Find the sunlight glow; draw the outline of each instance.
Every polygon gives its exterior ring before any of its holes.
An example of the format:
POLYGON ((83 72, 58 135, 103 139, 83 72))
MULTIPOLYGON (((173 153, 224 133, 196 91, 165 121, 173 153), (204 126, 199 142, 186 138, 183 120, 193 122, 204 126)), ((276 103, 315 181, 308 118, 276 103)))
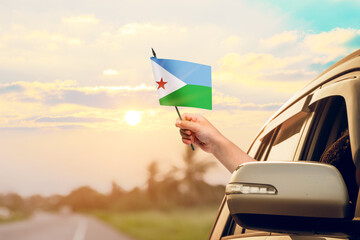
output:
POLYGON ((138 124, 141 120, 141 117, 140 112, 132 110, 128 112, 127 112, 125 116, 125 120, 129 125, 134 126, 138 124))

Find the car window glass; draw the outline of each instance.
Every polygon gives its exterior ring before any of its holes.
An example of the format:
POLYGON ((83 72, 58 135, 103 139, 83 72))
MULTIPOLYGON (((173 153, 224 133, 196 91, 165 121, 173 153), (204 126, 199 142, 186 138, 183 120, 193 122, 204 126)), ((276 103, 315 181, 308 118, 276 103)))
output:
POLYGON ((273 139, 268 153, 266 157, 266 161, 288 161, 292 160, 296 149, 298 145, 298 141, 300 137, 301 130, 305 122, 306 118, 308 114, 304 112, 300 112, 289 119, 280 125, 277 130, 276 135, 273 139))
POLYGON ((229 235, 228 233, 230 230, 229 226, 232 220, 232 217, 230 216, 229 209, 227 205, 226 198, 224 198, 219 211, 217 218, 213 227, 210 240, 217 240, 221 238, 222 236, 226 236, 229 235))
POLYGON ((267 153, 272 140, 273 136, 276 131, 276 129, 265 135, 261 140, 261 144, 254 158, 257 160, 262 161, 263 161, 267 153))
POLYGON ((258 149, 261 143, 262 143, 261 140, 257 139, 256 139, 248 151, 248 155, 256 159, 256 154, 258 151, 258 149))

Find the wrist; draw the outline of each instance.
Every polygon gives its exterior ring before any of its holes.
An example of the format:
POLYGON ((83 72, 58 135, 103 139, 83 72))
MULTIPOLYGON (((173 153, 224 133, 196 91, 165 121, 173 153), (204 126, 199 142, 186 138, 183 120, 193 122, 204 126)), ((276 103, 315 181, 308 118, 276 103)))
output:
POLYGON ((247 155, 245 152, 244 152, 236 145, 231 141, 225 137, 223 136, 222 136, 217 139, 217 142, 214 148, 214 150, 213 154, 228 170, 232 173, 238 166, 239 165, 250 160, 245 159, 247 155))
POLYGON ((219 132, 213 139, 214 139, 213 143, 212 152, 213 155, 218 158, 222 153, 221 153, 224 148, 228 144, 229 140, 219 132))

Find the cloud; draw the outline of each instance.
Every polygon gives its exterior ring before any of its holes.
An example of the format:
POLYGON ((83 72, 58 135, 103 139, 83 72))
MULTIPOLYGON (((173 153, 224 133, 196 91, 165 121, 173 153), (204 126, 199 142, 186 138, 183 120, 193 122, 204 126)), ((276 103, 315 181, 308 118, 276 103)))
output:
POLYGON ((37 131, 41 129, 42 128, 36 127, 0 127, 0 130, 3 131, 17 131, 23 133, 24 133, 24 131, 28 132, 29 131, 37 131))
POLYGON ((64 117, 42 117, 35 120, 35 122, 44 123, 89 123, 102 122, 111 121, 110 119, 100 118, 87 118, 81 117, 68 116, 64 117))
POLYGON ((116 70, 112 69, 108 69, 103 71, 103 75, 114 76, 112 75, 117 75, 120 73, 116 70))
POLYGON ((356 37, 360 36, 360 30, 356 29, 349 29, 335 28, 328 32, 323 32, 316 34, 308 34, 305 38, 303 43, 305 49, 310 51, 310 53, 316 56, 312 62, 315 63, 320 63, 324 64, 335 60, 351 50, 346 44, 356 37))
POLYGON ((220 104, 215 104, 213 108, 215 110, 237 110, 242 111, 240 110, 249 111, 275 111, 279 109, 283 104, 284 103, 270 103, 262 104, 250 103, 246 103, 232 104, 232 105, 224 103, 218 103, 220 104))
POLYGON ((310 80, 316 77, 318 73, 317 71, 308 71, 300 69, 301 70, 281 70, 275 71, 271 73, 265 73, 261 75, 261 78, 268 81, 272 81, 276 82, 283 81, 299 81, 310 80))
POLYGON ((273 35, 272 37, 265 39, 261 39, 260 42, 260 46, 266 48, 270 48, 268 49, 274 48, 287 44, 296 43, 298 39, 298 35, 299 35, 297 31, 286 31, 279 34, 273 35))
POLYGON ((225 47, 228 48, 233 48, 238 47, 241 42, 242 38, 240 36, 236 36, 232 35, 234 36, 230 36, 222 40, 220 44, 225 47))
POLYGON ((22 92, 24 89, 21 85, 17 84, 3 84, 5 85, 0 86, 0 94, 4 94, 16 92, 22 92))
MULTIPOLYGON (((115 131, 123 129, 127 127, 124 118, 127 112, 133 110, 140 111, 143 117, 141 122, 137 128, 141 128, 145 131, 149 130, 160 129, 166 124, 173 121, 174 117, 173 107, 169 112, 170 107, 160 107, 158 101, 155 88, 146 85, 132 86, 108 86, 86 87, 80 86, 74 81, 56 81, 51 83, 31 82, 20 82, 0 84, 0 89, 6 89, 0 92, 0 103, 3 107, 0 110, 0 128, 12 130, 21 129, 42 129, 47 130, 89 128, 115 131)), ((272 111, 278 108, 282 103, 271 102, 259 103, 247 101, 243 101, 239 98, 214 90, 213 107, 215 111, 221 111, 225 110, 236 111, 244 110, 251 111, 272 111)))
POLYGON ((283 59, 275 57, 271 54, 263 53, 249 53, 242 55, 236 53, 228 54, 219 61, 220 68, 227 70, 234 70, 244 72, 253 72, 271 70, 275 69, 284 68, 288 63, 287 59, 283 59))
POLYGON ((81 39, 56 31, 52 29, 48 30, 29 29, 24 26, 20 25, 13 25, 11 30, 4 34, 0 35, 0 41, 4 46, 13 48, 16 47, 27 47, 27 50, 32 50, 38 48, 46 49, 51 50, 61 46, 57 45, 59 44, 78 45, 84 43, 81 39))
POLYGON ((232 53, 223 57, 219 62, 219 69, 213 74, 218 78, 227 82, 240 83, 247 85, 257 86, 264 81, 282 81, 284 76, 289 77, 296 75, 298 76, 295 78, 287 78, 287 81, 305 80, 301 76, 305 76, 314 74, 314 72, 309 73, 306 71, 297 69, 297 65, 307 59, 306 56, 300 55, 284 57, 277 57, 268 53, 250 53, 243 55, 232 53), (280 80, 275 78, 281 76, 280 80))
POLYGON ((181 32, 185 32, 188 30, 184 27, 179 28, 177 26, 155 25, 154 25, 150 23, 138 23, 134 22, 136 23, 129 23, 124 25, 120 28, 117 31, 123 35, 134 35, 139 33, 148 32, 160 32, 164 33, 168 31, 169 29, 174 28, 178 28, 178 30, 181 32))
MULTIPOLYGON (((305 53, 300 53, 289 54, 285 56, 262 52, 258 53, 254 52, 245 54, 231 53, 226 55, 218 61, 219 67, 213 71, 213 81, 215 86, 220 90, 229 94, 240 96, 243 102, 240 104, 251 103, 255 104, 248 104, 246 108, 260 109, 273 109, 279 106, 278 102, 284 102, 303 87, 306 83, 315 77, 319 72, 313 69, 308 69, 312 62, 305 53)), ((245 104, 238 107, 245 108, 245 104)))
POLYGON ((266 103, 262 104, 249 102, 243 102, 240 98, 226 95, 223 93, 218 91, 214 91, 213 94, 213 109, 216 110, 235 110, 240 111, 238 110, 257 111, 274 111, 280 108, 283 104, 282 102, 276 103, 266 103))
POLYGON ((153 107, 155 102, 156 101, 149 101, 149 99, 157 99, 155 91, 150 91, 146 90, 140 91, 130 90, 119 89, 121 90, 116 90, 110 89, 110 91, 103 89, 98 90, 92 89, 80 89, 65 89, 61 90, 58 94, 49 94, 43 99, 43 103, 51 105, 62 104, 66 103, 104 109, 113 109, 125 106, 126 107, 130 103, 137 106, 142 109, 148 107, 153 107))
POLYGON ((87 15, 82 15, 70 17, 64 18, 63 17, 62 21, 67 24, 95 24, 99 23, 99 19, 94 16, 95 15, 89 14, 85 14, 87 15))
POLYGON ((51 83, 31 82, 17 82, 5 84, 0 84, 0 97, 6 98, 11 97, 11 101, 30 102, 37 102, 50 105, 65 104, 74 104, 97 108, 116 108, 120 106, 126 105, 126 102, 131 102, 135 104, 139 104, 142 108, 148 106, 149 106, 148 98, 156 98, 155 88, 143 84, 138 86, 107 86, 85 87, 79 87, 75 81, 56 81, 51 83), (10 92, 13 95, 9 96, 10 92))
MULTIPOLYGON (((18 82, 7 84, 0 84, 0 100, 16 102, 27 104, 39 104, 44 107, 48 106, 50 108, 68 104, 76 106, 89 108, 84 112, 99 111, 116 111, 120 108, 128 109, 135 105, 137 109, 148 109, 158 107, 157 97, 155 88, 145 85, 133 86, 114 86, 82 87, 78 86, 76 82, 72 81, 57 81, 52 83, 28 82, 18 82), (6 91, 1 91, 1 89, 6 89, 6 91)), ((232 97, 214 89, 213 102, 214 106, 218 106, 222 109, 225 108, 252 109, 257 110, 266 109, 270 106, 275 105, 279 103, 273 104, 257 104, 249 102, 245 103, 236 97, 232 97)), ((88 115, 84 116, 63 116, 41 117, 30 117, 26 120, 45 123, 46 122, 101 122, 107 120, 101 117, 95 116, 90 117, 88 115)))
MULTIPOLYGON (((76 53, 77 49, 81 49, 85 43, 84 39, 77 35, 75 36, 68 32, 60 32, 59 29, 34 29, 26 26, 14 24, 7 32, 0 32, 0 44, 2 47, 0 57, 0 67, 7 72, 16 72, 17 75, 28 76, 33 77, 33 80, 38 79, 45 75, 49 76, 50 75, 62 75, 72 71, 77 67, 79 69, 79 62, 87 63, 85 60, 80 61, 78 53, 76 53)), ((0 81, 5 82, 7 74, 5 74, 0 81)), ((57 77, 51 79, 57 79, 57 77)))
MULTIPOLYGON (((253 48, 258 51, 240 53, 233 50, 220 58, 217 64, 213 71, 213 82, 215 87, 228 95, 241 96, 242 102, 236 103, 236 107, 243 108, 245 103, 250 103, 248 107, 260 109, 270 102, 275 106, 279 102, 284 102, 295 93, 304 87, 305 84, 316 77, 320 73, 340 59, 360 47, 360 30, 356 29, 346 29, 336 28, 326 32, 321 32, 317 33, 311 32, 287 31, 264 38, 258 41, 258 48, 253 48)), ((224 108, 219 102, 219 107, 224 108)), ((271 108, 271 104, 265 107, 271 108)), ((232 106, 227 104, 226 107, 232 106)))
POLYGON ((128 110, 148 111, 154 107, 158 107, 158 103, 155 88, 144 85, 134 86, 112 86, 81 87, 74 81, 55 81, 50 83, 32 82, 19 82, 0 84, 0 103, 3 107, 0 110, 0 127, 7 127, 11 128, 22 127, 31 128, 35 127, 51 129, 61 125, 79 125, 83 127, 106 129, 117 129, 125 124, 123 118, 128 110))
MULTIPOLYGON (((129 22, 119 28, 116 24, 103 22, 91 15, 86 15, 66 18, 61 19, 63 23, 71 23, 74 27, 52 22, 43 27, 39 27, 35 24, 18 24, 8 25, 5 30, 0 25, 0 44, 1 48, 0 61, 1 71, 3 68, 7 72, 16 72, 16 76, 30 76, 25 79, 16 78, 17 81, 22 80, 33 81, 37 80, 46 81, 57 79, 75 79, 85 85, 103 80, 108 84, 123 84, 129 81, 138 85, 144 82, 144 79, 149 79, 149 74, 146 70, 149 63, 144 60, 144 52, 150 52, 150 47, 157 49, 162 53, 167 53, 171 54, 173 46, 187 45, 192 46, 188 51, 192 51, 194 38, 198 39, 202 35, 207 36, 214 30, 193 28, 190 30, 185 26, 173 24, 161 24, 129 22), (118 73, 118 78, 109 79, 108 75, 116 72, 109 72, 109 66, 118 73), (84 25, 79 23, 86 23, 99 22, 99 24, 84 25), (169 41, 173 44, 168 45, 169 41)), ((7 78, 1 78, 0 82, 6 82, 7 78)), ((208 46, 213 45, 208 42, 208 46)))

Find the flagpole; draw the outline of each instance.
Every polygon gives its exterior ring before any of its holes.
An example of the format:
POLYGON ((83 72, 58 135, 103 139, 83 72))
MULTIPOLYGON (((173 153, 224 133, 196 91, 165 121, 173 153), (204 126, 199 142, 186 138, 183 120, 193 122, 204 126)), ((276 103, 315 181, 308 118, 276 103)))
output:
MULTIPOLYGON (((182 122, 182 118, 180 113, 176 105, 175 108, 179 117, 179 118, 182 122)), ((195 151, 193 144, 191 143, 190 145, 192 150, 195 151)))
MULTIPOLYGON (((176 105, 175 108, 179 117, 179 118, 182 122, 182 118, 180 113, 176 105)), ((157 58, 156 55, 156 54, 153 48, 152 49, 153 57, 157 58)), ((193 144, 191 143, 190 145, 192 150, 195 151, 193 144)))

